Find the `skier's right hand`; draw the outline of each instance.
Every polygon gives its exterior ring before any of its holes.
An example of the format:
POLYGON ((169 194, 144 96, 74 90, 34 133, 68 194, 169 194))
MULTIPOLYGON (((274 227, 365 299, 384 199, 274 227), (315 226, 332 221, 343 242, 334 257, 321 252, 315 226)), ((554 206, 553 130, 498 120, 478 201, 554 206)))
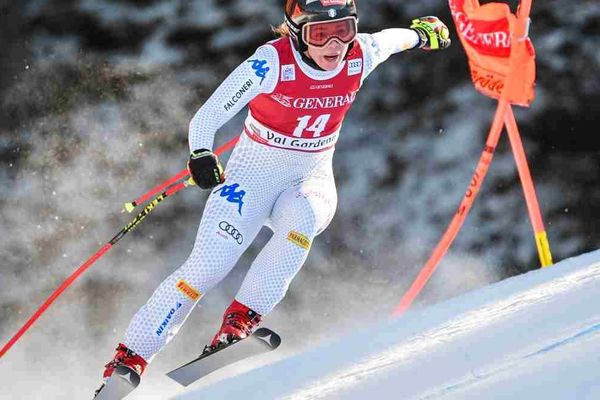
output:
POLYGON ((193 151, 190 156, 187 166, 191 176, 195 183, 202 189, 210 189, 225 181, 225 177, 223 168, 218 158, 211 150, 205 149, 199 149, 193 151))

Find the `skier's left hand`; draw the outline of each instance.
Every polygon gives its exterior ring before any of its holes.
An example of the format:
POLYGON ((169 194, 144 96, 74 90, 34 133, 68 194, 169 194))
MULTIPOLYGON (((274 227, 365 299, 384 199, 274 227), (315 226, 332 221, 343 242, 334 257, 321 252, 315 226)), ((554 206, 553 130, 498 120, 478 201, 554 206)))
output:
POLYGON ((412 20, 411 28, 419 35, 420 40, 416 47, 422 48, 424 50, 434 50, 445 49, 450 46, 451 42, 449 31, 445 24, 435 16, 425 16, 427 17, 422 17, 412 20))

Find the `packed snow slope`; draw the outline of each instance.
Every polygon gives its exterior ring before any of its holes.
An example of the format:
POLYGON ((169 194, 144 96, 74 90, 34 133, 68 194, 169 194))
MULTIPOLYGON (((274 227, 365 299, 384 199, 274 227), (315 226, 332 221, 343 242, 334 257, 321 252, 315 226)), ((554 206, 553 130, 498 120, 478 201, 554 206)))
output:
MULTIPOLYGON (((517 276, 421 310, 415 310, 398 319, 375 326, 367 327, 315 349, 212 384, 198 383, 176 399, 369 399, 504 399, 585 400, 600 399, 600 267, 600 251, 594 251, 559 263, 552 267, 517 276)), ((356 329, 361 329, 361 315, 356 315, 356 329)))

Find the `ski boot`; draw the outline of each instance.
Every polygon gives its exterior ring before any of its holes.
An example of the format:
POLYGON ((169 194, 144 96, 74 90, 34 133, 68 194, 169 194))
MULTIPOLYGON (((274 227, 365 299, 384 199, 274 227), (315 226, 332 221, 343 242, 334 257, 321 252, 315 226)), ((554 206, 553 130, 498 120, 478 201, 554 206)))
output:
POLYGON ((259 314, 235 300, 227 309, 224 314, 222 326, 219 331, 212 340, 211 344, 205 347, 204 353, 212 351, 222 346, 227 345, 245 338, 250 335, 256 329, 262 318, 259 314))
POLYGON ((115 356, 109 363, 105 365, 105 370, 103 376, 103 382, 101 386, 95 393, 94 398, 99 400, 121 398, 130 392, 138 386, 142 375, 148 363, 140 356, 128 348, 124 344, 119 343, 115 356))

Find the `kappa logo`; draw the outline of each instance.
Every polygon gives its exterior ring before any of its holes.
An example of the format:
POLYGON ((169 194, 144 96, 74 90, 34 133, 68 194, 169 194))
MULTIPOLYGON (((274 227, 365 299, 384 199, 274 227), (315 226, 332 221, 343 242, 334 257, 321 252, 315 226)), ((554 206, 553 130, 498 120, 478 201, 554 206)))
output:
POLYGON ((348 76, 356 75, 361 73, 362 71, 362 67, 363 63, 362 59, 353 59, 347 61, 348 63, 348 76))
POLYGON ((252 68, 255 72, 255 75, 261 78, 260 84, 262 84, 270 68, 264 66, 268 63, 267 62, 266 60, 262 60, 254 59, 255 60, 250 60, 247 62, 252 63, 252 68))
POLYGON ((219 228, 233 238, 240 246, 243 242, 243 236, 234 226, 230 224, 226 221, 221 221, 219 224, 219 228))
POLYGON ((295 81, 296 78, 295 73, 295 68, 294 64, 288 64, 286 65, 282 65, 281 70, 281 81, 285 82, 286 81, 295 81))
POLYGON ((195 301, 199 299, 202 295, 199 291, 187 283, 184 279, 180 279, 177 283, 176 285, 177 289, 193 301, 195 301))
POLYGON ((309 238, 303 234, 296 231, 290 231, 287 237, 288 241, 289 241, 306 250, 310 249, 311 243, 311 242, 309 238))
POLYGON ((230 203, 238 204, 238 213, 242 216, 243 198, 246 193, 244 190, 238 190, 240 184, 235 183, 231 185, 225 185, 218 189, 213 192, 213 194, 220 192, 219 194, 221 198, 225 198, 230 203))

